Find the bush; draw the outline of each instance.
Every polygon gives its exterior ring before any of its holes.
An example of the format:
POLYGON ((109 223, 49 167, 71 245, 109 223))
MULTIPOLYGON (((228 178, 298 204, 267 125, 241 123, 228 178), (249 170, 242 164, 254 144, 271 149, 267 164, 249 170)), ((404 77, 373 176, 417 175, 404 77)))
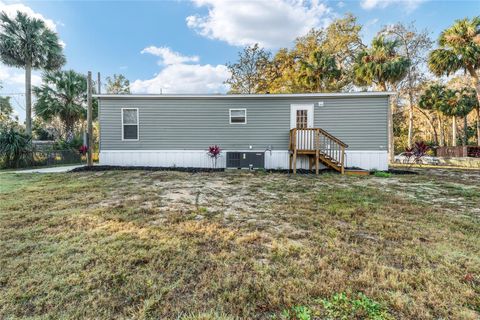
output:
POLYGON ((53 147, 55 151, 56 150, 73 150, 78 151, 83 144, 83 137, 79 135, 73 137, 70 141, 62 140, 56 141, 53 147))
POLYGON ((2 167, 11 168, 17 168, 28 164, 32 155, 31 150, 32 152, 31 136, 21 133, 12 127, 8 128, 3 128, 0 132, 0 158, 2 167))
POLYGON ((344 293, 337 293, 329 299, 323 299, 322 302, 324 310, 324 315, 326 319, 352 319, 385 320, 394 319, 384 308, 381 304, 372 300, 362 293, 357 294, 349 297, 344 293))
POLYGON ((376 177, 386 178, 390 178, 391 177, 391 173, 390 173, 383 171, 376 171, 372 174, 376 177))
POLYGON ((302 306, 295 306, 290 309, 286 309, 282 312, 281 319, 284 320, 311 320, 312 318, 312 312, 308 307, 302 306))

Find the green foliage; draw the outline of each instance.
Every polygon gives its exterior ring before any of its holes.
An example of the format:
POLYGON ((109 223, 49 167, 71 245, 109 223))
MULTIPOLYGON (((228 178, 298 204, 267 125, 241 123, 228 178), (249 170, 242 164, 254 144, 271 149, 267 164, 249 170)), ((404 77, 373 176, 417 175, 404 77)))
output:
POLYGON ((61 67, 66 61, 62 51, 63 49, 56 33, 49 29, 45 24, 43 20, 30 17, 26 14, 18 11, 16 17, 12 20, 4 11, 0 15, 0 60, 7 65, 20 68, 24 68, 28 65, 34 69, 55 70, 61 67))
POLYGON ((373 38, 371 47, 363 50, 357 55, 354 66, 355 81, 360 85, 370 85, 374 84, 383 91, 387 91, 387 84, 391 84, 396 83, 403 79, 407 74, 410 64, 410 60, 398 53, 400 44, 396 39, 392 40, 388 39, 382 35, 373 38))
POLYGON ((113 77, 107 77, 106 80, 106 89, 107 93, 114 94, 129 94, 130 92, 130 83, 128 79, 122 74, 114 74, 113 77))
POLYGON ((293 306, 292 308, 283 310, 281 315, 281 319, 288 320, 308 320, 312 319, 312 310, 305 306, 293 306))
MULTIPOLYGON (((37 115, 47 122, 57 116, 62 122, 66 133, 64 138, 67 139, 73 136, 75 125, 81 120, 86 119, 87 101, 87 80, 85 75, 76 72, 72 70, 66 71, 57 71, 45 73, 42 78, 43 82, 41 86, 32 88, 37 98, 34 108, 37 115)), ((94 117, 96 117, 98 106, 94 99, 94 117)))
POLYGON ((79 135, 75 136, 74 136, 69 140, 64 140, 62 139, 58 141, 57 140, 53 146, 54 150, 73 150, 77 151, 83 144, 83 138, 79 135))
POLYGON ((12 127, 8 128, 4 127, 0 132, 0 161, 3 167, 10 168, 17 168, 24 164, 28 163, 32 148, 31 141, 31 137, 20 132, 12 127))
POLYGON ((440 48, 432 51, 429 56, 428 63, 430 69, 436 76, 448 75, 452 74, 460 70, 465 69, 473 76, 475 72, 480 66, 480 17, 475 17, 470 20, 468 19, 457 20, 453 25, 442 32, 438 40, 440 48))
POLYGON ((13 108, 10 101, 10 97, 6 96, 8 97, 0 97, 0 128, 11 125, 13 121, 12 117, 13 113, 13 108))
POLYGON ((326 319, 345 320, 356 319, 375 320, 394 319, 388 313, 382 305, 369 298, 362 293, 350 296, 344 293, 337 293, 330 298, 322 300, 322 302, 326 319))
POLYGON ((231 86, 230 93, 241 93, 248 94, 265 92, 266 80, 265 74, 269 63, 270 53, 256 44, 246 47, 238 56, 238 62, 234 63, 227 63, 227 67, 231 73, 231 77, 225 82, 231 86))
POLYGON ((341 71, 338 67, 334 57, 321 51, 315 51, 310 54, 309 58, 304 61, 300 61, 301 71, 300 78, 305 86, 306 91, 313 92, 327 92, 332 90, 330 83, 332 85, 341 78, 341 71))
POLYGON ((26 125, 26 133, 31 135, 31 75, 32 69, 52 70, 56 70, 65 64, 66 60, 63 54, 63 47, 56 33, 51 30, 47 27, 42 19, 30 17, 27 14, 17 11, 15 18, 10 18, 3 10, 0 15, 0 60, 6 65, 25 69, 27 90, 25 95, 26 125))
POLYGON ((304 36, 297 38, 293 48, 281 48, 271 60, 270 53, 260 48, 256 45, 247 47, 241 52, 237 63, 227 65, 232 75, 226 82, 231 85, 231 93, 259 93, 263 92, 280 93, 325 92, 334 92, 347 89, 352 86, 352 67, 355 56, 363 45, 360 36, 361 27, 353 15, 348 15, 335 20, 325 29, 313 29, 304 36))
POLYGON ((384 171, 376 171, 372 174, 376 177, 385 178, 389 178, 393 175, 392 174, 384 171))

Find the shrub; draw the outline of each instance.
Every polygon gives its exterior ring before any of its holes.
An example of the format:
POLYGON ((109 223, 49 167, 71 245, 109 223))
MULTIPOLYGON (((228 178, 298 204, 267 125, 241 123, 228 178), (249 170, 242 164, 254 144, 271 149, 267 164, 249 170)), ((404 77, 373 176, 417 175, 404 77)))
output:
POLYGON ((415 142, 414 146, 411 148, 406 148, 405 151, 405 157, 406 155, 408 161, 406 162, 410 163, 421 164, 422 162, 422 158, 426 156, 428 151, 430 150, 430 147, 422 141, 418 142, 415 142), (413 157, 413 162, 409 160, 413 157))
POLYGON ((357 319, 380 320, 394 319, 393 318, 380 303, 374 301, 362 293, 357 294, 349 297, 344 293, 337 293, 329 299, 323 299, 322 301, 325 319, 357 319))
POLYGON ((12 127, 8 128, 3 128, 0 132, 0 159, 3 167, 10 168, 17 168, 30 162, 30 158, 32 155, 31 150, 32 152, 31 136, 21 133, 12 127))
POLYGON ((372 174, 376 177, 386 178, 390 178, 391 177, 391 173, 390 173, 383 171, 376 171, 372 174))
POLYGON ((302 306, 295 306, 291 308, 283 310, 281 317, 281 319, 290 320, 311 320, 312 318, 312 312, 308 307, 302 306))
POLYGON ((74 150, 76 151, 80 149, 80 148, 83 144, 83 139, 80 135, 76 135, 78 136, 74 136, 70 141, 64 140, 60 140, 55 142, 54 147, 53 145, 54 150, 74 150))
POLYGON ((216 168, 217 166, 217 159, 220 157, 221 153, 221 148, 217 145, 213 145, 215 146, 209 146, 208 149, 207 155, 211 158, 213 163, 213 167, 216 168))

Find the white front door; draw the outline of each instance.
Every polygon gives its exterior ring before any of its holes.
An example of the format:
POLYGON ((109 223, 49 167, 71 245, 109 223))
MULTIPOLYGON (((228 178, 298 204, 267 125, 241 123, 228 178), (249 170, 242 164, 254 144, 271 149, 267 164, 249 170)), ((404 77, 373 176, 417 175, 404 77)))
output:
POLYGON ((312 150, 314 147, 314 131, 310 130, 304 130, 302 129, 313 128, 314 126, 314 104, 291 104, 291 121, 290 125, 291 129, 295 128, 297 129, 296 136, 296 148, 299 150, 312 150))
POLYGON ((290 127, 291 129, 295 128, 299 129, 310 128, 314 127, 314 104, 291 104, 291 114, 290 127))

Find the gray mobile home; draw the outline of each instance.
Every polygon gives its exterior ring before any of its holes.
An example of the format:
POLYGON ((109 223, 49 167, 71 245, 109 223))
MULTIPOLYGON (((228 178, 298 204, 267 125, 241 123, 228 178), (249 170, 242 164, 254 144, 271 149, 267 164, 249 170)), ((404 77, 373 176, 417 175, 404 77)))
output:
POLYGON ((327 166, 342 172, 345 167, 357 167, 365 169, 387 169, 388 148, 389 92, 359 92, 354 93, 298 94, 209 95, 96 95, 99 101, 100 145, 100 165, 180 167, 212 167, 212 162, 207 153, 208 146, 217 145, 223 150, 216 166, 237 168, 249 167, 270 169, 307 168, 327 166))

